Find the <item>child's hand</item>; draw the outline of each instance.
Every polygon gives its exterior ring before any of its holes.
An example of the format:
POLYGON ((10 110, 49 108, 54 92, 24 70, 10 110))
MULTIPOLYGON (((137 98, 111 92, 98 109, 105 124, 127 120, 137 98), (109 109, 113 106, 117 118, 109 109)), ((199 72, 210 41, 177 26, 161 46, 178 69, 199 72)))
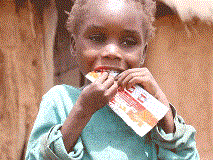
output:
POLYGON ((105 72, 99 76, 95 81, 83 89, 83 90, 77 101, 78 105, 79 103, 80 111, 81 111, 86 115, 91 115, 103 107, 114 97, 117 92, 118 86, 116 81, 115 81, 113 76, 109 75, 109 73, 105 72))
POLYGON ((105 106, 110 100, 117 92, 117 90, 118 86, 116 81, 115 83, 114 77, 110 76, 107 72, 104 72, 103 74, 98 77, 98 79, 83 89, 75 105, 70 112, 68 116, 60 130, 63 136, 63 141, 67 152, 70 152, 73 148, 82 131, 86 125, 89 121, 93 113, 105 106))
POLYGON ((167 106, 169 106, 169 103, 166 97, 160 88, 155 80, 152 75, 147 68, 132 68, 134 69, 129 69, 119 74, 116 78, 117 82, 118 80, 118 85, 122 88, 130 89, 133 85, 138 84, 142 85, 142 87, 157 99, 167 106))
MULTIPOLYGON (((145 90, 147 91, 157 99, 170 108, 169 103, 165 95, 162 91, 159 86, 155 80, 152 75, 147 68, 132 68, 134 69, 129 69, 119 74, 115 79, 116 81, 117 79, 118 84, 122 89, 126 87, 128 89, 132 87, 133 85, 138 84, 142 85, 145 90)), ((174 127, 173 116, 171 110, 171 108, 168 113, 165 116, 160 122, 160 124, 166 133, 173 132, 174 132, 174 127)))

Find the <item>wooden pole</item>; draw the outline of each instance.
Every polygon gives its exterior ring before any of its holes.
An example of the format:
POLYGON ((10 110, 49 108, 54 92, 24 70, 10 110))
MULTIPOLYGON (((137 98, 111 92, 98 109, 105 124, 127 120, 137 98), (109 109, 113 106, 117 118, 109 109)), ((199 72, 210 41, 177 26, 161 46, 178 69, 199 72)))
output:
POLYGON ((4 138, 0 140, 0 159, 12 159, 16 160, 23 159, 25 154, 27 142, 35 119, 37 115, 42 96, 47 92, 47 90, 53 86, 53 44, 55 25, 55 21, 49 21, 48 16, 53 16, 50 14, 55 13, 54 2, 49 6, 44 15, 42 10, 29 2, 25 0, 25 4, 17 10, 16 5, 13 1, 1 1, 0 8, 0 78, 0 87, 1 91, 0 100, 0 111, 1 115, 0 128, 1 126, 0 136, 4 138))

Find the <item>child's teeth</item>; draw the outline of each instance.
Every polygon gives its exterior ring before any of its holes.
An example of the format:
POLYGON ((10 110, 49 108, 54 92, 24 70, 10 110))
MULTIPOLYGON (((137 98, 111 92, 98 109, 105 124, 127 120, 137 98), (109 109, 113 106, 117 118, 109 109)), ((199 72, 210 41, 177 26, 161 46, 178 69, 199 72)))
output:
POLYGON ((102 72, 100 73, 105 72, 109 72, 110 75, 114 76, 114 77, 120 73, 119 71, 106 69, 100 69, 95 72, 97 73, 98 72, 102 72))
POLYGON ((100 69, 96 71, 99 72, 109 72, 115 74, 117 73, 118 75, 119 71, 112 70, 108 69, 100 69))
POLYGON ((100 72, 109 72, 111 70, 101 69, 100 72))

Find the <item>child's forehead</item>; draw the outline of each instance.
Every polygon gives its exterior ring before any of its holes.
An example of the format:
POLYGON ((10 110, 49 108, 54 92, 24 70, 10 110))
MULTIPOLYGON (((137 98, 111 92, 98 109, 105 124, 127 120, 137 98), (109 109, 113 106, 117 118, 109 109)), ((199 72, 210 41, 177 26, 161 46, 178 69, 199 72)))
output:
MULTIPOLYGON (((77 27, 76 32, 76 36, 82 35, 79 33, 90 33, 87 31, 91 30, 91 26, 100 26, 101 30, 106 29, 105 31, 109 31, 110 33, 114 33, 118 34, 127 33, 126 31, 129 30, 133 31, 135 33, 140 33, 138 34, 145 42, 146 38, 145 39, 148 27, 147 23, 147 19, 143 9, 137 6, 139 5, 139 4, 134 1, 136 0, 88 0, 86 4, 85 2, 82 8, 82 11, 79 11, 80 15, 77 19, 80 18, 81 23, 76 23, 77 27), (113 5, 117 5, 116 7, 113 5)), ((141 2, 140 4, 142 6, 141 2)))
MULTIPOLYGON (((118 11, 123 8, 127 6, 136 7, 136 5, 134 4, 136 4, 134 0, 87 0, 87 4, 86 2, 85 5, 89 6, 91 10, 99 9, 103 10, 118 11)), ((133 7, 132 9, 134 9, 133 7)))
POLYGON ((96 0, 92 1, 89 1, 88 6, 88 10, 86 16, 82 17, 85 19, 83 21, 87 23, 89 25, 97 24, 98 27, 98 23, 110 25, 114 25, 116 23, 125 25, 129 27, 128 28, 134 27, 133 26, 142 28, 141 27, 143 22, 144 24, 145 22, 144 14, 142 10, 139 11, 134 3, 128 2, 124 0, 96 0))
POLYGON ((138 10, 138 8, 136 4, 135 4, 133 0, 127 0, 129 1, 123 0, 89 0, 86 7, 85 8, 87 9, 86 16, 82 17, 84 20, 93 19, 97 19, 99 18, 103 20, 104 21, 107 16, 112 18, 111 19, 111 21, 114 17, 117 21, 117 19, 123 20, 124 16, 127 19, 132 20, 131 22, 135 21, 136 20, 140 20, 144 19, 143 16, 144 18, 143 10, 138 10))

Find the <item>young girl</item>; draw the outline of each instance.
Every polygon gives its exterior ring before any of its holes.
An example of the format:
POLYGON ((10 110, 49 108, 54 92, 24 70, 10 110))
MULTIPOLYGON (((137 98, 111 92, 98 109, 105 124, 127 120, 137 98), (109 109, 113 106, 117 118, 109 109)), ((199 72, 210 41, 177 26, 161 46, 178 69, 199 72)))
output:
POLYGON ((158 159, 199 159, 195 141, 195 130, 191 125, 186 125, 181 117, 177 115, 175 109, 168 101, 165 95, 160 88, 147 68, 140 68, 144 61, 146 45, 152 35, 154 30, 152 25, 156 3, 151 0, 76 0, 69 17, 68 24, 68 29, 73 39, 71 48, 73 53, 77 56, 78 62, 81 71, 85 76, 88 72, 102 70, 113 70, 121 72, 118 76, 114 77, 105 72, 99 76, 95 82, 87 84, 83 89, 79 89, 66 85, 59 85, 52 88, 43 98, 38 115, 31 134, 26 155, 26 159, 70 159, 77 160, 81 159, 112 160, 138 160, 149 159, 153 160, 158 159), (170 109, 165 116, 148 134, 143 137, 138 136, 122 119, 111 110, 107 104, 110 100, 116 94, 118 89, 129 88, 136 84, 141 84, 146 90, 170 109))

